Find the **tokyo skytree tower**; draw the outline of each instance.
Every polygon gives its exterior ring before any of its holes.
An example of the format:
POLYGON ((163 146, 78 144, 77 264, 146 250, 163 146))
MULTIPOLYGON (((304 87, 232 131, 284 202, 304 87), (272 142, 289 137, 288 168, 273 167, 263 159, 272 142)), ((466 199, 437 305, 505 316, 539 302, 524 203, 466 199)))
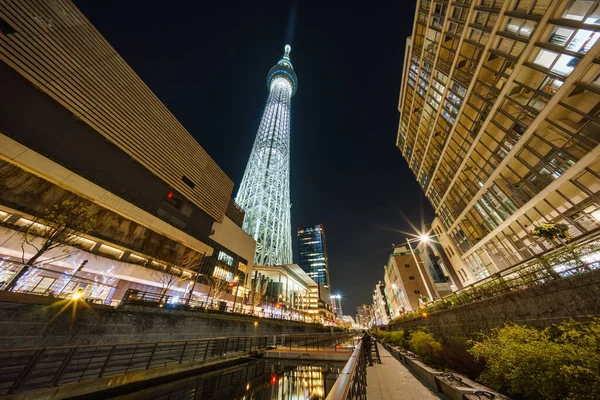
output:
POLYGON ((268 98, 248 163, 235 201, 246 211, 243 229, 257 241, 254 264, 272 266, 292 263, 290 204, 290 102, 297 89, 297 78, 289 57, 291 46, 286 44, 284 56, 272 67, 267 76, 268 98))

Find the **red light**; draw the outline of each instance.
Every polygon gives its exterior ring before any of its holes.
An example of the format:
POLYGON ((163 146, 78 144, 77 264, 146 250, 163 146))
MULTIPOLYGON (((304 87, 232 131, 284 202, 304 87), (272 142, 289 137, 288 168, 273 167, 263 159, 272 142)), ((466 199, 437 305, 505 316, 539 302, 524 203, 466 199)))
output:
POLYGON ((172 192, 169 192, 167 196, 168 198, 172 199, 174 196, 172 192))
POLYGON ((272 375, 271 379, 271 383, 274 384, 277 382, 277 377, 276 375, 272 375))
POLYGON ((280 308, 280 304, 276 304, 276 308, 280 308))

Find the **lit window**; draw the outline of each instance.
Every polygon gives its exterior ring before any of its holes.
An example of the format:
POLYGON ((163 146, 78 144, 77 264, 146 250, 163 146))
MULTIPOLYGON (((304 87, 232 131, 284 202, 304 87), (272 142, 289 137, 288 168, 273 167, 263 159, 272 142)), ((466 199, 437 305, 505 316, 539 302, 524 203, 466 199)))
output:
POLYGON ((230 256, 222 251, 220 251, 218 256, 218 260, 223 262, 233 267, 234 261, 233 257, 230 256))

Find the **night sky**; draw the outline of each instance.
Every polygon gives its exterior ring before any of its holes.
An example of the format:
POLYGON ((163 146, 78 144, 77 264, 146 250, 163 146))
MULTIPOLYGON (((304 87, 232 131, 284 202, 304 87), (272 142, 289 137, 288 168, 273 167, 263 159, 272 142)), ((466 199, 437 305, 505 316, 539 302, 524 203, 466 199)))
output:
POLYGON ((383 279, 383 268, 394 243, 400 243, 404 236, 400 231, 411 230, 403 214, 415 225, 421 225, 421 214, 430 223, 434 214, 395 144, 399 115, 397 108, 406 37, 411 34, 415 6, 412 1, 372 2, 301 2, 294 7, 291 1, 230 2, 122 0, 80 0, 75 3, 235 183, 234 197, 240 184, 267 97, 266 74, 282 55, 286 40, 292 44, 291 58, 299 81, 298 91, 292 102, 291 187, 293 240, 297 226, 323 224, 326 230, 332 291, 341 294, 345 313, 354 316, 357 304, 370 303, 375 282, 383 279))

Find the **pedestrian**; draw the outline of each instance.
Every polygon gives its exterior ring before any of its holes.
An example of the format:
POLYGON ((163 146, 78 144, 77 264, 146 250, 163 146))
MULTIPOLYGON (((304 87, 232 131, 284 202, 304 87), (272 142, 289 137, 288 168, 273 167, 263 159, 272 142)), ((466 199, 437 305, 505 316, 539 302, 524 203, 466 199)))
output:
POLYGON ((362 344, 366 352, 368 361, 369 361, 369 366, 374 366, 372 357, 371 348, 372 344, 371 337, 364 329, 363 331, 363 335, 361 339, 362 340, 362 344))

